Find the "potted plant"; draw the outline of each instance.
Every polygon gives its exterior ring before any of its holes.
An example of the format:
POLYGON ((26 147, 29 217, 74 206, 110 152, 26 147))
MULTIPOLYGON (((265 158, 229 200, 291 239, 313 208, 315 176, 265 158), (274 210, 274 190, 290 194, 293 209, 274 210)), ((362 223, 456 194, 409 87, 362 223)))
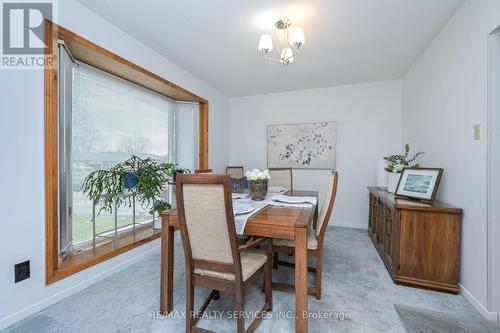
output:
POLYGON ((108 170, 98 170, 91 173, 86 177, 82 186, 83 193, 95 204, 99 203, 100 207, 99 214, 102 210, 111 213, 116 200, 117 207, 127 204, 131 207, 131 200, 134 194, 141 204, 152 205, 154 210, 159 212, 170 208, 169 202, 155 202, 164 188, 165 184, 172 182, 176 168, 176 164, 170 163, 160 163, 155 161, 150 158, 142 159, 134 155, 127 160, 116 165, 108 170))
POLYGON ((418 164, 413 164, 419 156, 423 154, 423 152, 419 152, 415 154, 409 159, 410 149, 410 145, 406 143, 404 154, 392 155, 383 158, 387 161, 387 165, 385 169, 388 173, 388 192, 392 193, 396 192, 397 187, 401 174, 402 170, 406 167, 418 167, 418 164))
POLYGON ((172 175, 172 184, 175 185, 176 179, 177 174, 183 174, 190 173, 190 171, 189 169, 181 168, 175 168, 172 175))
POLYGON ((249 181, 250 185, 250 189, 251 199, 259 201, 264 200, 267 194, 268 182, 270 175, 268 170, 252 169, 254 170, 246 172, 246 176, 249 181))

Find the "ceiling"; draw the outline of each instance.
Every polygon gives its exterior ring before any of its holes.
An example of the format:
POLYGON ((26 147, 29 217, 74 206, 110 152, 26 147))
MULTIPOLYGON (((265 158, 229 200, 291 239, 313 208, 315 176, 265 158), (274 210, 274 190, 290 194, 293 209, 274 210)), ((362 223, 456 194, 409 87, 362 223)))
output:
POLYGON ((188 71, 215 87, 230 97, 376 81, 401 78, 415 60, 464 0, 334 0, 285 1, 273 0, 188 0, 176 1, 142 0, 77 0, 84 5, 188 71), (274 21, 281 16, 288 16, 305 31, 306 42, 296 60, 286 69, 278 63, 266 61, 256 48, 262 33, 273 31, 274 21))

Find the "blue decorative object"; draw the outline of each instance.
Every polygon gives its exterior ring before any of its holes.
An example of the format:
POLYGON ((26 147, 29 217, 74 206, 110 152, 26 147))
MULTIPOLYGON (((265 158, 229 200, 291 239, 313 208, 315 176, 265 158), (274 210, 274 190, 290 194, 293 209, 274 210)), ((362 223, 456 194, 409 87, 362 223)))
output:
POLYGON ((138 185, 139 181, 139 180, 136 174, 132 172, 126 172, 125 178, 124 181, 124 186, 126 189, 130 189, 134 188, 138 185))
POLYGON ((245 189, 249 188, 249 183, 246 177, 243 177, 238 179, 236 178, 231 178, 231 184, 232 190, 233 192, 240 189, 245 189))

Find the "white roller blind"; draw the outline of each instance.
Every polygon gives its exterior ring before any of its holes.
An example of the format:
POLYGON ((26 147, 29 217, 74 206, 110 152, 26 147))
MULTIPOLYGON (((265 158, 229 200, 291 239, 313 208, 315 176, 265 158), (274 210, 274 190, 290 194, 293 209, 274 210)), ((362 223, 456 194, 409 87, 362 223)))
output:
MULTIPOLYGON (((174 101, 163 96, 127 81, 80 63, 74 70, 73 91, 73 142, 72 146, 73 186, 73 225, 73 237, 75 244, 92 238, 92 224, 89 223, 92 210, 91 202, 79 191, 84 179, 92 170, 107 169, 135 155, 144 158, 148 157, 161 161, 172 161, 175 157, 173 150, 174 101)), ((123 207, 118 210, 118 222, 121 226, 131 224, 132 208, 123 207)), ((97 232, 112 228, 111 217, 101 213, 97 222, 97 232)), ((138 207, 136 209, 137 222, 150 220, 149 207, 138 207)))
POLYGON ((198 168, 198 151, 199 105, 198 103, 191 103, 177 102, 175 107, 176 121, 176 130, 175 134, 176 140, 176 163, 178 163, 181 168, 188 168, 193 171, 198 168))
POLYGON ((163 96, 116 77, 84 65, 80 65, 75 68, 74 91, 74 145, 75 159, 81 157, 83 153, 112 153, 116 158, 118 154, 135 154, 142 157, 150 157, 165 161, 169 160, 169 146, 171 138, 169 138, 169 123, 173 121, 173 101, 163 96))

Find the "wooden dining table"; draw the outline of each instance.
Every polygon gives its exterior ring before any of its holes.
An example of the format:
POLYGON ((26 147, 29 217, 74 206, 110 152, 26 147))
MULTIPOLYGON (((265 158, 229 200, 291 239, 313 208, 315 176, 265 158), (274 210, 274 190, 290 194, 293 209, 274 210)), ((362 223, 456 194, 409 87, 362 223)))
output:
MULTIPOLYGON (((245 226, 244 235, 252 236, 295 240, 295 331, 303 333, 308 331, 308 296, 307 275, 308 271, 307 264, 307 239, 308 229, 316 219, 318 211, 317 205, 308 208, 287 206, 285 207, 268 205, 250 217, 245 226)), ((161 264, 160 311, 167 314, 173 311, 174 253, 174 232, 179 229, 178 214, 176 210, 171 210, 162 213, 161 264)), ((288 191, 284 195, 295 196, 313 196, 318 197, 318 191, 288 191)), ((289 309, 277 309, 287 311, 289 309)))

